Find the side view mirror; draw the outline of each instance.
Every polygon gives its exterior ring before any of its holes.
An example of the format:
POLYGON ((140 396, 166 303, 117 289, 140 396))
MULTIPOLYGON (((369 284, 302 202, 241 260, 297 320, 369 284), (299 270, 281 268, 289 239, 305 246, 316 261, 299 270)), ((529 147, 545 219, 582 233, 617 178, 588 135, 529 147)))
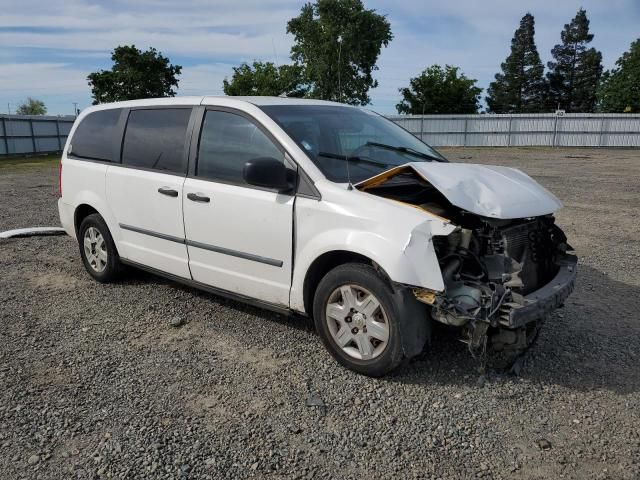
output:
POLYGON ((293 179, 294 174, 292 170, 287 169, 283 162, 271 157, 260 157, 246 162, 243 171, 243 177, 247 184, 284 191, 292 189, 295 183, 293 179))

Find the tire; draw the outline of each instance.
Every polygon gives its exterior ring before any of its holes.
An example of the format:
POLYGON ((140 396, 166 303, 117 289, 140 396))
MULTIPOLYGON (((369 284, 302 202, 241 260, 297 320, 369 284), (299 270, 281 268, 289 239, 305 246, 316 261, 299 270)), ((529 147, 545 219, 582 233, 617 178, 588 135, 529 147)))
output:
POLYGON ((394 370, 405 360, 421 352, 430 335, 430 325, 426 311, 408 291, 393 291, 388 282, 370 265, 357 263, 349 263, 333 268, 320 282, 315 294, 313 306, 314 323, 324 345, 334 358, 343 366, 366 376, 380 377, 394 370), (375 301, 371 301, 369 295, 373 296, 380 306, 375 308, 375 301), (384 327, 384 323, 388 334, 384 343, 384 327), (354 303, 358 307, 352 310, 354 303))
POLYGON ((118 278, 122 269, 119 256, 112 237, 104 220, 98 213, 86 216, 81 223, 78 233, 78 240, 81 257, 86 270, 97 281, 103 283, 108 283, 112 282, 118 278), (88 243, 85 247, 85 239, 88 243))

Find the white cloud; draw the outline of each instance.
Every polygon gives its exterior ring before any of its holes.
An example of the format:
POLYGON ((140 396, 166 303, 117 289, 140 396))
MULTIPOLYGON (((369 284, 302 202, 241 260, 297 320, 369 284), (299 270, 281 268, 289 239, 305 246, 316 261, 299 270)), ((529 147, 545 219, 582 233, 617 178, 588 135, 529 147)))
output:
POLYGON ((191 66, 183 70, 183 74, 179 84, 178 95, 223 95, 223 80, 231 76, 233 64, 214 63, 216 64, 204 64, 191 66))
POLYGON ((29 33, 6 31, 0 33, 0 43, 22 48, 38 48, 57 49, 71 51, 80 47, 84 50, 97 50, 107 53, 117 45, 134 44, 141 48, 153 46, 165 54, 205 58, 254 58, 273 57, 273 36, 268 34, 253 37, 242 33, 233 34, 193 30, 188 34, 176 31, 168 32, 157 31, 153 32, 128 28, 115 31, 100 31, 89 33, 82 31, 73 31, 65 34, 29 33))
POLYGON ((124 2, 116 1, 101 5, 90 3, 86 0, 70 0, 46 3, 33 0, 6 0, 0 20, 0 44, 15 48, 45 48, 65 51, 110 52, 116 45, 133 43, 142 48, 153 46, 167 55, 207 58, 252 58, 273 57, 273 44, 288 53, 290 41, 286 34, 286 21, 297 13, 299 6, 292 2, 283 0, 205 1, 196 0, 172 1, 148 1, 124 2))
POLYGON ((35 96, 54 92, 62 94, 72 94, 87 87, 86 77, 88 72, 74 68, 64 63, 6 63, 0 65, 0 83, 3 93, 31 95, 35 96))
MULTIPOLYGON (((31 95, 48 95, 52 104, 58 101, 66 105, 71 97, 87 103, 90 97, 85 75, 107 64, 110 51, 117 45, 134 43, 140 48, 155 47, 175 63, 184 65, 179 94, 221 93, 223 78, 231 74, 231 67, 243 61, 261 60, 287 62, 292 40, 286 33, 286 21, 296 15, 305 0, 116 0, 98 3, 91 0, 3 0, 0 30, 0 103, 31 95), (42 61, 51 52, 55 61, 42 61)), ((391 112, 398 99, 398 88, 407 84, 410 77, 434 63, 459 65, 468 76, 478 79, 485 88, 508 53, 512 35, 522 15, 528 10, 536 16, 536 39, 543 62, 549 61, 549 50, 558 42, 561 29, 582 5, 587 9, 595 35, 594 46, 603 51, 605 64, 608 68, 638 35, 637 26, 640 22, 640 3, 636 0, 542 0, 530 1, 498 0, 403 0, 397 3, 386 0, 365 0, 366 5, 388 15, 395 37, 388 48, 384 49, 379 61, 380 70, 375 74, 381 85, 371 92, 374 107, 391 112)))
POLYGON ((73 114, 73 102, 79 102, 81 108, 88 106, 90 102, 86 77, 89 72, 72 66, 66 63, 0 63, 0 108, 4 114, 7 110, 15 111, 16 107, 29 96, 44 100, 50 114, 73 114))

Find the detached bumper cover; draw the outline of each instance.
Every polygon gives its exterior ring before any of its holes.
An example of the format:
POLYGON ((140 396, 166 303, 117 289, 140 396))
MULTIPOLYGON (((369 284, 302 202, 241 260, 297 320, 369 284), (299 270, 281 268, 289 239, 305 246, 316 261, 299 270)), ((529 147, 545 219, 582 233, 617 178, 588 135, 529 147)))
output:
POLYGON ((525 304, 514 308, 510 310, 508 318, 508 327, 515 328, 519 327, 531 322, 544 318, 547 314, 561 306, 574 289, 577 273, 577 256, 566 254, 558 263, 560 267, 558 272, 553 280, 538 290, 529 294, 525 298, 525 304))

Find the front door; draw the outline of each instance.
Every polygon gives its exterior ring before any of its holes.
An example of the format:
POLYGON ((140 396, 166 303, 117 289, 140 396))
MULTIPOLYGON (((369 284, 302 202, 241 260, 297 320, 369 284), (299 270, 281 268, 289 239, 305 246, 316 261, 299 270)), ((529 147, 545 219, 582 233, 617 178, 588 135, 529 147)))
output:
POLYGON ((286 162, 284 152, 268 134, 250 118, 240 113, 210 109, 205 112, 202 125, 194 174, 185 180, 183 204, 185 230, 190 269, 194 280, 236 294, 288 307, 292 264, 292 231, 294 196, 248 185, 243 181, 243 167, 248 160, 263 157, 270 157, 286 162))

